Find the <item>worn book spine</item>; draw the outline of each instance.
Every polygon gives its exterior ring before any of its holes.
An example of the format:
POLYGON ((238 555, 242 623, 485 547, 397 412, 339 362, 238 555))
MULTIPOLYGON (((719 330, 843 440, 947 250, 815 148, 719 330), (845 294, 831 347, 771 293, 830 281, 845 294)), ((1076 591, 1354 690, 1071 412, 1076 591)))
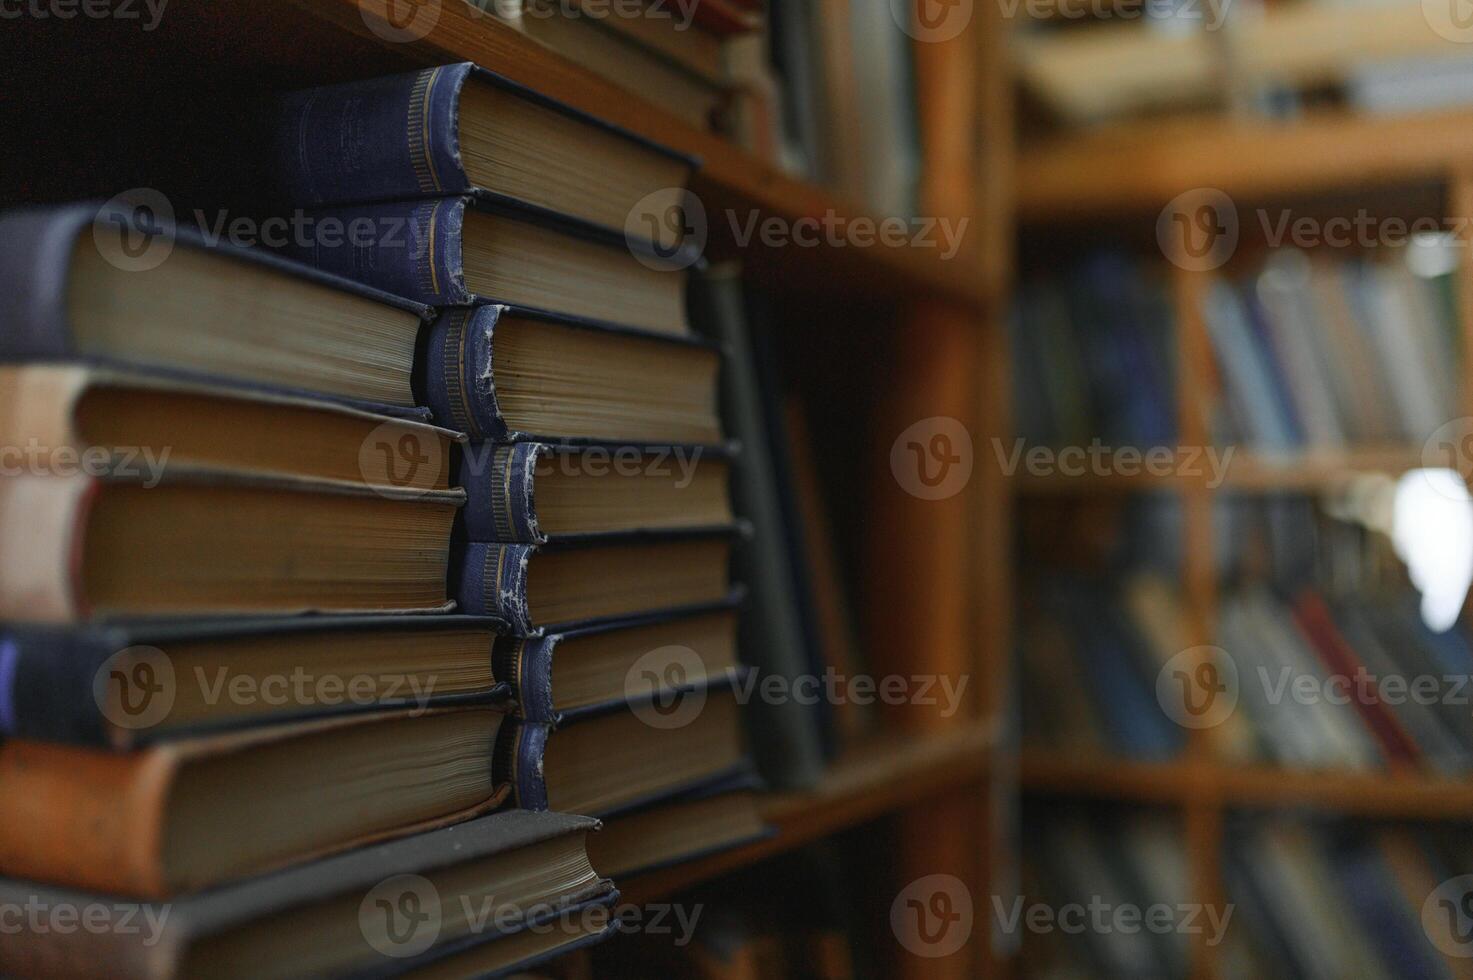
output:
POLYGON ((280 101, 272 128, 271 159, 276 194, 298 206, 314 206, 460 194, 471 189, 459 152, 458 125, 460 94, 474 67, 464 63, 292 93, 280 101))
POLYGON ((317 232, 285 246, 287 255, 318 269, 420 303, 433 306, 469 305, 477 299, 465 285, 462 249, 462 231, 468 197, 449 197, 440 199, 401 201, 315 209, 308 214, 317 232))
POLYGON ((446 309, 422 334, 423 354, 416 376, 417 399, 429 407, 434 418, 468 435, 473 443, 484 441, 509 441, 512 436, 499 411, 496 398, 493 358, 493 343, 496 324, 507 307, 492 304, 475 307, 446 309))
POLYGON ((552 726, 545 723, 517 720, 503 726, 495 748, 494 770, 497 782, 510 786, 515 804, 518 808, 533 811, 549 810, 546 785, 543 776, 543 757, 552 726))
POLYGON ((493 651, 493 667, 512 687, 517 703, 516 713, 519 718, 533 723, 556 724, 559 719, 554 704, 551 680, 552 658, 562 635, 549 635, 533 638, 499 637, 493 651))
POLYGON ((465 536, 472 541, 541 544, 547 539, 537 526, 534 504, 535 468, 544 446, 533 443, 519 443, 492 447, 472 447, 460 457, 456 482, 466 491, 467 502, 460 515, 465 536))
POLYGON ((533 631, 526 591, 528 563, 534 550, 533 546, 512 544, 494 544, 473 542, 465 545, 460 554, 455 577, 455 597, 462 612, 471 615, 494 617, 506 623, 514 634, 526 636, 533 631))

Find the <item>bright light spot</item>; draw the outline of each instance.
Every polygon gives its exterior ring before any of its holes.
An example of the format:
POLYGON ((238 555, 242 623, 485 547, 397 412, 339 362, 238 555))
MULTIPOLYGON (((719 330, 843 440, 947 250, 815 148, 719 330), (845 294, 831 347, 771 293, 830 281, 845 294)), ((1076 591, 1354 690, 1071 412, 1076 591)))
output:
POLYGON ((1424 621, 1433 631, 1442 632, 1452 627, 1459 617, 1473 578, 1473 500, 1460 474, 1450 469, 1427 469, 1408 472, 1398 481, 1393 508, 1392 539, 1395 551, 1408 568, 1409 577, 1422 596, 1421 611, 1424 621))
POLYGON ((1423 278, 1435 278, 1453 273, 1457 268, 1459 257, 1458 250, 1462 244, 1454 234, 1441 232, 1420 232, 1413 235, 1406 251, 1406 264, 1413 274, 1423 278))

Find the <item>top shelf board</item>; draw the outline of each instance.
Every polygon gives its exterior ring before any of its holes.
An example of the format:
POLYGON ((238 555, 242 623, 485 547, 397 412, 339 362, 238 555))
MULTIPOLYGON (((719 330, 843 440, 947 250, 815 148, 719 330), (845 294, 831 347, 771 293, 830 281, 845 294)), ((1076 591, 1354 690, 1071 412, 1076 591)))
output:
POLYGON ((1473 165, 1473 109, 1401 116, 1325 115, 1292 122, 1198 119, 1133 124, 1103 132, 1047 140, 1023 149, 1019 158, 1018 213, 1023 222, 1100 217, 1162 208, 1179 193, 1211 187, 1232 196, 1253 199, 1353 190, 1364 187, 1442 180, 1473 165))

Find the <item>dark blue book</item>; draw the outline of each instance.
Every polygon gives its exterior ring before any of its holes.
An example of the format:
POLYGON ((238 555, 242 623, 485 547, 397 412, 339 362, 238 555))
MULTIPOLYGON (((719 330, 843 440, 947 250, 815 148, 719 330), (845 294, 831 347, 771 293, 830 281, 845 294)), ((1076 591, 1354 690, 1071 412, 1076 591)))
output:
POLYGON ((0 293, 7 297, 6 329, 0 333, 0 362, 77 360, 173 375, 185 380, 225 383, 335 399, 413 415, 426 414, 416 404, 412 381, 418 334, 432 312, 426 307, 263 251, 230 246, 169 222, 155 203, 142 198, 132 206, 85 204, 15 210, 0 216, 0 293))
POLYGON ((566 538, 540 545, 459 542, 451 566, 451 589, 463 613, 495 617, 507 624, 516 636, 538 636, 550 630, 616 620, 659 611, 712 605, 728 598, 732 589, 728 565, 737 528, 710 531, 643 533, 566 538))
POLYGON ((424 334, 415 390, 441 423, 468 434, 473 442, 633 443, 716 447, 724 442, 716 395, 722 353, 716 345, 698 338, 677 337, 494 304, 445 310, 424 334))
POLYGON ((268 170, 275 178, 274 196, 294 206, 324 206, 467 194, 488 203, 525 205, 622 236, 626 233, 672 250, 680 246, 685 233, 684 190, 697 161, 469 63, 458 63, 390 76, 300 91, 287 96, 273 109, 268 170))
POLYGON ((634 533, 715 531, 731 527, 734 521, 728 488, 731 464, 726 447, 631 445, 554 445, 543 443, 479 444, 461 449, 455 469, 455 482, 467 493, 467 503, 459 515, 458 533, 467 541, 532 544, 634 533))
POLYGON ((491 653, 501 627, 495 620, 460 616, 324 616, 107 625, 66 629, 12 625, 0 629, 0 736, 128 750, 155 742, 368 711, 417 710, 466 704, 510 702, 511 688, 495 671, 491 653))
POLYGON ((600 872, 616 878, 646 874, 720 853, 772 836, 775 831, 764 822, 757 804, 763 785, 750 768, 672 797, 663 798, 624 812, 605 822, 603 829, 589 840, 589 858, 600 872))
POLYGON ((598 712, 584 714, 561 725, 511 719, 498 734, 493 770, 498 785, 509 785, 516 805, 524 809, 585 813, 602 818, 629 812, 663 799, 728 780, 750 769, 739 702, 740 678, 731 676, 688 687, 653 701, 612 704, 598 712))
POLYGON ((469 195, 338 206, 313 210, 306 216, 316 233, 295 237, 284 246, 285 253, 327 272, 439 307, 495 302, 675 335, 690 333, 685 307, 686 270, 697 263, 697 255, 683 248, 668 256, 652 243, 574 222, 542 209, 469 195))
POLYGON ((720 603, 570 629, 535 637, 502 636, 497 639, 492 660, 496 676, 509 684, 516 698, 515 716, 531 722, 556 725, 634 703, 664 702, 711 684, 728 685, 741 671, 736 645, 736 620, 742 592, 736 591, 720 603))

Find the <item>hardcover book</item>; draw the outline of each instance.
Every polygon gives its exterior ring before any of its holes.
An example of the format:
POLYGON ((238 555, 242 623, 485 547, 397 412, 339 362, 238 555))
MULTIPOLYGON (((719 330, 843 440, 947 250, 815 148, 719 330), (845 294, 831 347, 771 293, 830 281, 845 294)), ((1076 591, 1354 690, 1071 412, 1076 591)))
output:
MULTIPOLYGON (((608 933, 608 916, 597 911, 618 899, 612 883, 592 869, 585 844, 598 822, 586 817, 513 810, 390 842, 375 844, 301 866, 142 908, 133 929, 0 932, 0 972, 16 976, 93 977, 105 962, 107 975, 130 980, 278 976, 380 976, 416 970, 415 975, 480 976, 539 961, 548 955, 594 942, 608 933)), ((9 879, 0 881, 0 902, 18 909, 114 905, 108 896, 9 879)))
POLYGON ((493 667, 497 621, 463 616, 296 617, 265 619, 144 622, 75 628, 0 626, 0 736, 126 750, 152 742, 333 715, 392 709, 409 711, 469 703, 504 703, 512 692, 493 667))
POLYGON ((589 857, 595 869, 614 878, 644 874, 728 850, 770 836, 772 831, 763 820, 757 804, 760 784, 750 772, 703 788, 674 799, 661 802, 609 819, 601 833, 590 839, 589 857))
POLYGON ((140 213, 81 204, 17 210, 0 215, 0 292, 9 297, 7 328, 0 336, 0 362, 85 360, 319 395, 418 414, 412 384, 416 340, 430 309, 267 253, 208 243, 199 233, 158 223, 140 213))
POLYGON ((133 477, 155 486, 168 474, 203 471, 265 478, 307 479, 357 488, 438 492, 450 489, 451 448, 465 437, 415 420, 387 416, 348 405, 262 389, 182 380, 175 376, 81 365, 0 365, 0 447, 42 469, 63 475, 84 466, 101 474, 133 477))
POLYGON ((626 228, 666 249, 679 246, 683 222, 669 220, 695 165, 691 159, 467 62, 293 93, 282 101, 274 130, 272 169, 281 181, 277 193, 294 205, 317 206, 468 194, 483 201, 530 205, 622 233, 626 228))
POLYGON ((635 699, 664 702, 688 690, 729 683, 741 670, 736 651, 736 603, 740 596, 736 594, 720 605, 586 627, 534 637, 499 636, 494 657, 495 670, 515 691, 518 718, 555 726, 584 715, 604 712, 635 699))
POLYGON ((675 795, 726 780, 748 769, 740 708, 733 686, 735 677, 697 687, 682 688, 677 696, 640 706, 616 705, 601 713, 585 715, 556 729, 549 724, 512 720, 500 734, 496 751, 496 777, 511 786, 516 806, 532 810, 563 810, 607 817, 675 795))
POLYGON ((542 443, 478 444, 464 448, 456 467, 456 484, 466 491, 467 502, 460 515, 460 530, 468 541, 543 544, 551 540, 566 540, 641 532, 719 530, 731 527, 734 521, 728 490, 730 467, 723 450, 703 447, 558 446, 542 443))
POLYGON ((731 532, 654 535, 628 535, 575 542, 528 545, 471 542, 460 546, 452 568, 452 588, 463 613, 502 619, 517 636, 534 636, 551 629, 720 602, 730 594, 729 562, 732 536, 731 532))
POLYGON ((464 494, 458 490, 416 490, 354 486, 302 478, 258 477, 183 470, 168 472, 159 484, 86 475, 14 476, 0 482, 0 554, 0 621, 57 624, 136 617, 353 612, 444 611, 452 524, 464 494))
POLYGON ((341 237, 323 235, 286 245, 286 253, 323 270, 438 307, 497 302, 675 335, 689 333, 684 298, 687 276, 684 270, 696 261, 684 252, 663 255, 658 247, 641 239, 577 225, 551 212, 468 196, 338 206, 311 211, 315 223, 359 230, 341 237))
POLYGON ((716 398, 721 355, 713 345, 692 339, 679 339, 497 305, 445 310, 425 334, 422 367, 416 383, 423 401, 441 423, 468 433, 472 441, 579 441, 716 446, 723 438, 716 398))
POLYGON ((491 752, 504 716, 494 705, 411 713, 391 712, 342 717, 165 743, 127 754, 18 740, 0 743, 0 775, 6 787, 0 806, 6 833, 0 841, 0 874, 134 897, 163 898, 373 842, 463 820, 499 807, 507 793, 493 778, 491 752))

